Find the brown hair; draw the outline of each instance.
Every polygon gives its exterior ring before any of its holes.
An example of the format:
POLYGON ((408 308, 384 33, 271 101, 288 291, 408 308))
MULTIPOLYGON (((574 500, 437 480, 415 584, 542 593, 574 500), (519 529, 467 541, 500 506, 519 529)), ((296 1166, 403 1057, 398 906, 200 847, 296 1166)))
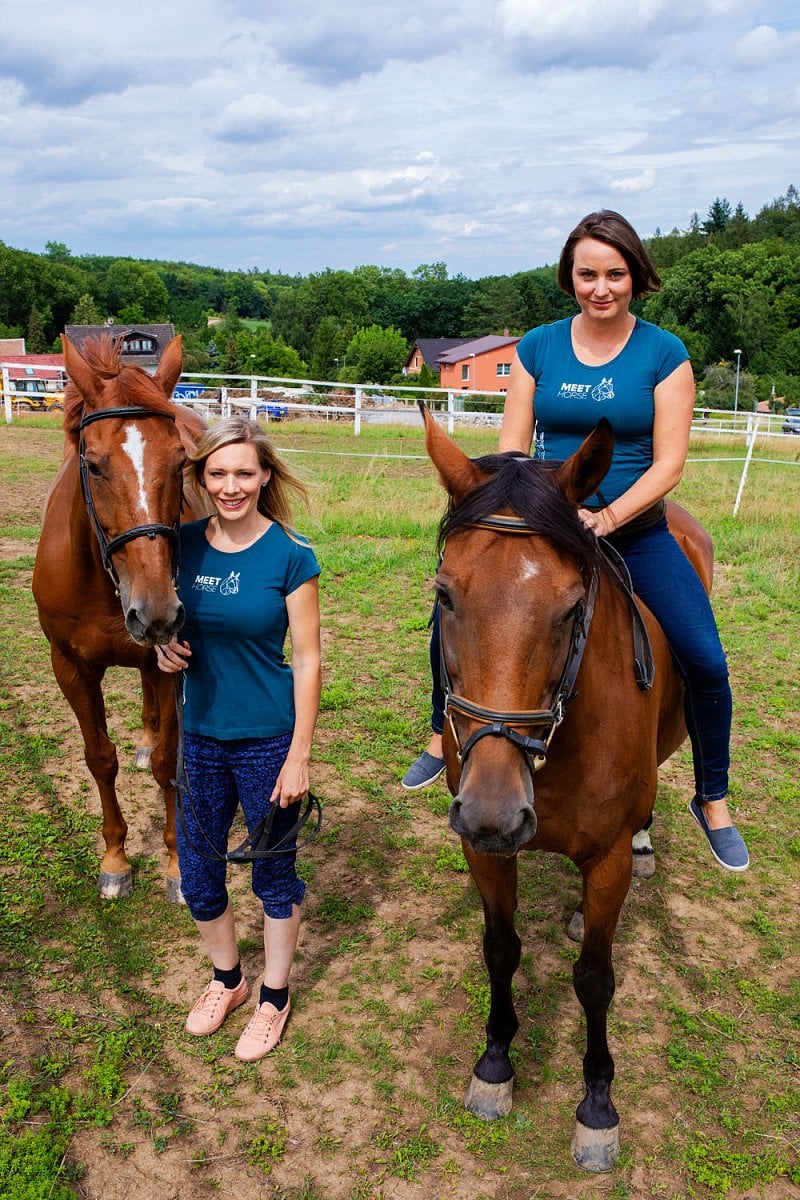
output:
POLYGON ((575 292, 572 277, 575 246, 581 239, 590 238, 606 243, 616 249, 625 260, 631 275, 634 299, 639 299, 660 289, 661 281, 654 265, 637 233, 626 219, 613 210, 600 210, 585 217, 569 235, 563 248, 558 265, 557 282, 562 291, 574 298, 575 292))
POLYGON ((206 432, 188 457, 187 473, 190 480, 204 487, 203 472, 208 457, 217 450, 232 444, 248 444, 254 447, 261 470, 270 470, 270 477, 261 490, 258 501, 258 511, 288 530, 291 523, 291 493, 295 494, 308 507, 308 493, 304 484, 278 456, 271 441, 256 422, 242 416, 232 416, 216 423, 206 432))

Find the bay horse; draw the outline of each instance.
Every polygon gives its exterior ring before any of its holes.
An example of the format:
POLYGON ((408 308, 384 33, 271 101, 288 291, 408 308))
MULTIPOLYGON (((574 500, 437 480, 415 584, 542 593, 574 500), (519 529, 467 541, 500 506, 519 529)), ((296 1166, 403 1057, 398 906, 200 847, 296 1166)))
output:
MULTIPOLYGON (((468 1110, 487 1120, 510 1112, 514 1074, 508 1051, 518 1026, 510 989, 522 946, 513 921, 517 902, 517 854, 521 849, 557 852, 569 857, 582 873, 583 939, 573 973, 574 990, 586 1016, 585 1094, 577 1110, 571 1151, 578 1166, 590 1171, 610 1171, 619 1152, 619 1117, 609 1094, 615 1071, 607 1040, 607 1013, 615 988, 612 958, 613 935, 632 877, 632 840, 650 816, 655 799, 658 767, 686 737, 682 683, 656 618, 626 592, 596 540, 577 517, 577 508, 595 493, 610 465, 614 441, 611 425, 603 419, 572 457, 560 466, 506 453, 472 461, 447 437, 421 402, 428 451, 450 500, 440 528, 441 559, 434 584, 441 618, 442 674, 446 699, 444 741, 451 826, 460 839, 483 905, 485 925, 483 949, 492 992, 484 1052, 475 1066, 465 1101, 468 1110)), ((686 512, 670 504, 670 520, 707 586, 711 575, 710 539, 686 512)))
POLYGON ((63 462, 46 499, 32 582, 41 627, 49 642, 53 673, 80 726, 86 762, 100 792, 104 849, 97 886, 103 900, 129 895, 132 889, 132 869, 124 848, 127 829, 116 795, 117 752, 109 736, 101 682, 109 665, 136 668, 141 676, 143 733, 135 764, 149 765, 162 793, 165 807, 164 841, 168 853, 167 896, 177 902, 181 897, 175 835, 175 790, 177 720, 172 680, 157 669, 153 646, 173 640, 183 624, 183 607, 176 592, 179 521, 204 513, 199 496, 183 496, 182 475, 186 452, 206 426, 193 412, 171 404, 170 397, 182 371, 181 337, 173 338, 165 348, 155 375, 120 361, 121 342, 107 335, 86 341, 80 352, 66 336, 62 337, 68 384, 65 395, 63 462))

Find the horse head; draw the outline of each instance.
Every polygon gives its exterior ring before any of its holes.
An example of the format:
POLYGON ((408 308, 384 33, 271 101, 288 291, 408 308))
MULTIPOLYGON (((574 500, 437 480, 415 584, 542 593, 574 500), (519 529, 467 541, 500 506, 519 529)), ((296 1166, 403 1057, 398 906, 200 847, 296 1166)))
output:
POLYGON ((65 401, 65 430, 77 452, 85 512, 94 531, 88 542, 92 556, 106 568, 118 592, 128 633, 140 646, 172 641, 182 626, 184 613, 175 588, 184 453, 170 397, 182 370, 181 338, 173 338, 165 349, 156 374, 152 377, 139 367, 121 364, 120 343, 106 336, 87 340, 81 352, 65 335, 63 339, 65 366, 69 381, 65 401))
POLYGON ((449 824, 480 854, 513 854, 533 839, 538 824, 534 806, 534 771, 542 764, 555 724, 548 717, 559 705, 558 695, 597 554, 596 538, 580 522, 576 508, 595 492, 610 464, 614 435, 604 419, 571 458, 559 466, 511 453, 470 460, 439 427, 423 404, 427 449, 450 500, 438 537, 442 556, 434 583, 440 611, 443 674, 448 702, 444 738, 448 785, 453 794, 449 824))

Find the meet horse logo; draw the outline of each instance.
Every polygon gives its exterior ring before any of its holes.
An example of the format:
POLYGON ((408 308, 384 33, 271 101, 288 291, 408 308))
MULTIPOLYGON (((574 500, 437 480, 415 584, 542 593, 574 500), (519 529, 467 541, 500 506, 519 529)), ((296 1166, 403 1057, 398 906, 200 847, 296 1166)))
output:
POLYGON ((222 595, 236 595, 239 591, 240 572, 231 571, 228 577, 224 578, 198 574, 192 585, 193 590, 209 592, 218 592, 222 595))
POLYGON ((613 400, 615 395, 613 381, 613 377, 604 377, 601 382, 593 387, 589 384, 582 384, 562 382, 557 399, 566 401, 584 399, 589 398, 597 402, 613 400))

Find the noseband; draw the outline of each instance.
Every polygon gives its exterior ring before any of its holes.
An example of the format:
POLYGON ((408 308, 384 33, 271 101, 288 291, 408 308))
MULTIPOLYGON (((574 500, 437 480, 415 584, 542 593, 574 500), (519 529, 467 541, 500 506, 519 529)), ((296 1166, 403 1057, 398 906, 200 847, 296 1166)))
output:
MULTIPOLYGON (((445 711, 457 749, 459 762, 463 764, 475 744, 485 736, 503 737, 521 750, 532 775, 545 765, 547 752, 556 730, 563 720, 567 704, 575 695, 574 687, 581 664, 593 615, 599 580, 599 556, 594 563, 584 597, 575 610, 566 658, 560 680, 549 708, 537 710, 497 711, 477 704, 453 692, 445 660, 444 639, 440 632, 440 670, 445 699, 445 711), (462 745, 453 718, 453 713, 458 713, 482 725, 462 745), (519 727, 542 727, 544 736, 536 738, 517 731, 519 727)), ((510 534, 531 536, 539 533, 520 517, 495 514, 473 523, 469 527, 510 534)))
POLYGON ((99 520, 92 495, 89 469, 83 432, 86 426, 100 420, 112 418, 127 420, 137 420, 157 417, 175 422, 175 414, 142 407, 120 407, 83 414, 79 425, 79 457, 81 489, 88 514, 98 542, 104 567, 111 578, 118 594, 120 585, 112 558, 115 551, 132 540, 145 536, 152 540, 157 536, 165 536, 172 546, 172 572, 173 584, 177 587, 179 571, 179 533, 181 501, 177 518, 173 526, 157 523, 150 523, 134 526, 116 537, 109 539, 99 520))

